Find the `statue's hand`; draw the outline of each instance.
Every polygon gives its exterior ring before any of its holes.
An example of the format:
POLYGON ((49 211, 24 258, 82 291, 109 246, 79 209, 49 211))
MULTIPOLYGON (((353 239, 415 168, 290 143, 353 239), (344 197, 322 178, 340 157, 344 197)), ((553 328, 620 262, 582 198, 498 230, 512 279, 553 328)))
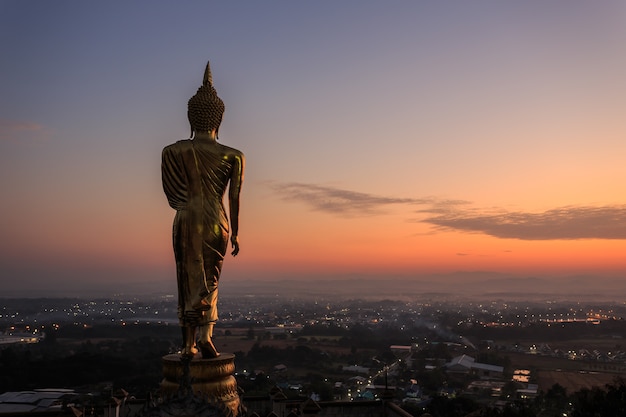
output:
POLYGON ((233 250, 232 253, 231 251, 232 256, 236 256, 239 252, 239 246, 238 237, 236 236, 231 236, 231 242, 233 250))

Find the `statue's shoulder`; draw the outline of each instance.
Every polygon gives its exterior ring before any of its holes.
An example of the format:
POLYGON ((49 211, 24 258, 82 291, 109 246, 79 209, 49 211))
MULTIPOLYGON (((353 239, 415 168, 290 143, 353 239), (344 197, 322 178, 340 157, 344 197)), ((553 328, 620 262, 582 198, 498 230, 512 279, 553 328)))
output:
POLYGON ((192 141, 189 139, 183 139, 164 147, 163 152, 164 153, 174 153, 183 151, 188 149, 191 148, 192 141))
POLYGON ((238 157, 242 158, 244 157, 244 153, 237 149, 227 146, 228 145, 219 144, 222 150, 226 155, 234 157, 238 157))

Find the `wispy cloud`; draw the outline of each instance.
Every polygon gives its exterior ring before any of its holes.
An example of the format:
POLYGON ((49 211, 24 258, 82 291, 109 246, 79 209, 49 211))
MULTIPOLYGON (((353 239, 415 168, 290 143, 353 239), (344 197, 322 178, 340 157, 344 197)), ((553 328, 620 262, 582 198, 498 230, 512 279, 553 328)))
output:
POLYGON ((385 209, 393 205, 407 204, 416 205, 433 204, 435 200, 428 198, 417 199, 413 198, 400 198, 379 196, 371 194, 347 190, 329 186, 299 183, 277 183, 273 182, 268 185, 285 200, 295 201, 307 204, 314 210, 347 217, 368 216, 385 213, 385 209))
POLYGON ((0 119, 0 140, 4 141, 9 140, 14 140, 23 134, 35 134, 39 136, 46 135, 49 133, 48 129, 40 124, 32 122, 12 121, 13 120, 0 119))
MULTIPOLYGON (((586 206, 569 206, 557 208, 538 213, 518 211, 514 212, 496 208, 483 209, 470 207, 470 202, 461 200, 445 199, 434 197, 412 198, 390 197, 348 190, 326 185, 299 183, 268 182, 269 187, 285 200, 304 203, 314 210, 344 217, 358 217, 385 214, 390 206, 405 205, 421 216, 407 220, 411 222, 429 224, 440 230, 451 230, 468 233, 480 233, 499 238, 527 240, 621 239, 626 239, 626 205, 586 206)), ((468 255, 459 252, 458 256, 468 255)))
POLYGON ((563 240, 586 239, 626 239, 626 205, 612 205, 599 207, 579 206, 570 206, 552 209, 539 213, 516 212, 500 211, 482 212, 476 209, 472 210, 450 210, 425 219, 420 221, 431 224, 442 229, 473 233, 481 233, 500 238, 505 238, 527 240, 563 240))

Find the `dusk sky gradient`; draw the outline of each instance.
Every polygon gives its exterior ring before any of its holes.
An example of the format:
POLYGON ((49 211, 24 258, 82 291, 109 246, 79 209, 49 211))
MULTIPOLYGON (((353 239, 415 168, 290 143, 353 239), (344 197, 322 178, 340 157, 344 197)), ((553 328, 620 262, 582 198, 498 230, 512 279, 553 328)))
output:
POLYGON ((120 287, 128 283, 151 288, 174 287, 175 271, 170 239, 173 215, 161 188, 160 163, 162 147, 189 136, 186 105, 201 83, 205 64, 210 59, 215 86, 226 107, 219 141, 243 151, 247 159, 240 224, 241 254, 226 259, 221 280, 380 278, 433 279, 453 273, 483 271, 522 277, 558 278, 581 275, 612 279, 626 278, 626 2, 573 0, 508 2, 496 1, 240 1, 53 1, 0 1, 0 197, 0 279, 7 292, 27 292, 33 289, 63 292, 120 287))

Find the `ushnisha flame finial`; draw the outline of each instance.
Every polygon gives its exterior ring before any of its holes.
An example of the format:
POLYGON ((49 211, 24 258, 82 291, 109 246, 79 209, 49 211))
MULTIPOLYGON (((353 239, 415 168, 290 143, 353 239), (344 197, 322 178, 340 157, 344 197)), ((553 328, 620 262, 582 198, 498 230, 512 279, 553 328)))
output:
POLYGON ((210 62, 207 62, 207 63, 204 74, 203 82, 203 86, 206 86, 213 87, 213 81, 210 66, 210 62))
POLYGON ((198 90, 196 94, 188 100, 188 117, 191 128, 191 135, 193 138, 194 132, 202 131, 206 132, 215 129, 217 134, 225 108, 223 101, 219 98, 213 85, 213 81, 209 61, 207 63, 204 74, 202 86, 198 90))

